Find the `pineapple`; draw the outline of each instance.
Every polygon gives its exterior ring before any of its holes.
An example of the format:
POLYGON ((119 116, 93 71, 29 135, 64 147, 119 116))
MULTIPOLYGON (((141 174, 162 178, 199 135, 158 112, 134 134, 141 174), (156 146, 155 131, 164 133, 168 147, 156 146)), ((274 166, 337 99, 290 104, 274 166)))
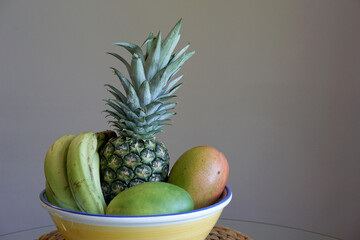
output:
POLYGON ((110 139, 100 151, 101 164, 101 180, 102 188, 107 204, 120 192, 128 188, 141 183, 151 181, 165 181, 168 175, 169 167, 169 154, 164 144, 156 140, 156 134, 162 131, 162 126, 169 125, 170 117, 176 113, 171 111, 177 103, 169 101, 175 97, 174 93, 183 83, 178 83, 182 76, 173 78, 183 64, 195 53, 193 52, 186 53, 189 44, 176 53, 172 53, 180 38, 179 32, 182 21, 181 18, 163 41, 160 32, 155 36, 151 33, 142 46, 130 43, 116 43, 114 44, 123 47, 132 54, 132 59, 130 64, 122 57, 115 53, 108 53, 123 63, 127 68, 129 79, 116 69, 111 68, 119 79, 125 94, 110 84, 105 85, 114 98, 104 100, 110 108, 104 111, 112 120, 108 122, 118 132, 118 137, 110 139), (145 55, 141 48, 146 45, 145 55))

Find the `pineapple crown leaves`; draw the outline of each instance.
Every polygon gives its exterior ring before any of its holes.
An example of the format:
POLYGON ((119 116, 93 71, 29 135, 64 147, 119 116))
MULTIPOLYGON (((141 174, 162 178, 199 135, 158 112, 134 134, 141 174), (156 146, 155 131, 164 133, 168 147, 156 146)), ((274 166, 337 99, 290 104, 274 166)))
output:
POLYGON ((113 44, 125 48, 132 56, 130 63, 119 54, 107 52, 122 62, 125 66, 127 70, 129 78, 128 78, 115 68, 111 68, 119 79, 124 92, 109 84, 105 85, 114 98, 104 100, 110 108, 105 110, 106 116, 114 118, 109 122, 122 136, 139 139, 154 139, 156 134, 162 131, 163 126, 169 125, 170 117, 176 114, 173 110, 177 103, 168 101, 177 96, 173 94, 181 87, 182 83, 179 83, 183 75, 177 77, 173 79, 182 66, 194 53, 194 51, 187 53, 186 52, 190 45, 188 44, 177 53, 173 53, 180 38, 180 30, 182 19, 180 19, 167 36, 163 40, 160 30, 156 36, 151 32, 148 37, 141 46, 131 43, 118 42, 113 44), (141 48, 146 46, 145 55, 141 48))

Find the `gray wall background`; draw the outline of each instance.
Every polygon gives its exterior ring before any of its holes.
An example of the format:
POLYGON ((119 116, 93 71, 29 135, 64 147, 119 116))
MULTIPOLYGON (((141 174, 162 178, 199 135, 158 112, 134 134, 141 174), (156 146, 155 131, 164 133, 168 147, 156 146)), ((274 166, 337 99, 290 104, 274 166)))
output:
POLYGON ((108 67, 121 65, 105 52, 110 51, 126 54, 124 50, 110 44, 124 40, 141 44, 150 31, 167 33, 179 18, 183 17, 182 37, 179 45, 184 46, 189 40, 196 55, 182 68, 184 84, 178 93, 177 115, 173 119, 173 126, 165 128, 159 139, 165 142, 170 152, 173 162, 185 151, 194 146, 207 144, 220 149, 227 157, 231 167, 228 184, 234 192, 233 202, 224 210, 222 217, 270 223, 305 229, 348 239, 360 239, 360 177, 359 173, 360 99, 360 1, 321 0, 223 1, 206 0, 188 1, 109 1, 79 0, 75 1, 17 0, 0 0, 0 151, 1 155, 0 182, 0 234, 27 228, 52 224, 49 217, 39 204, 38 195, 44 187, 43 160, 48 147, 57 138, 65 134, 108 129, 102 111, 105 107, 102 98, 110 97, 102 85, 117 81, 108 67))

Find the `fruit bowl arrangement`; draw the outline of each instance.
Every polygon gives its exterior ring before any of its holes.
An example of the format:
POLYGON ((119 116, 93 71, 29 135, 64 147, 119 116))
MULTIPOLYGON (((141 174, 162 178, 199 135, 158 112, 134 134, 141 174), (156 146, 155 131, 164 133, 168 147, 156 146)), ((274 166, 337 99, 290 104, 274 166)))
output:
POLYGON ((180 156, 171 169, 169 153, 164 144, 156 139, 156 134, 162 131, 163 126, 168 125, 176 103, 170 101, 175 97, 174 93, 183 83, 178 83, 182 76, 173 78, 179 71, 181 67, 195 52, 186 53, 189 44, 175 54, 173 52, 180 38, 180 33, 181 19, 163 40, 160 32, 155 36, 151 32, 141 47, 132 43, 114 43, 128 50, 132 56, 130 63, 117 53, 109 53, 124 64, 128 72, 129 79, 115 68, 111 68, 120 81, 123 91, 109 84, 105 85, 113 98, 103 100, 110 107, 104 111, 112 119, 108 122, 115 129, 98 132, 82 132, 76 135, 67 134, 55 140, 49 148, 45 157, 44 168, 46 181, 45 188, 40 195, 41 205, 47 210, 58 229, 67 240, 115 239, 190 239, 204 239, 216 223, 224 207, 230 202, 232 195, 226 184, 229 173, 229 166, 226 158, 221 152, 211 146, 198 146, 190 149, 180 156), (146 46, 145 54, 141 48, 146 46))

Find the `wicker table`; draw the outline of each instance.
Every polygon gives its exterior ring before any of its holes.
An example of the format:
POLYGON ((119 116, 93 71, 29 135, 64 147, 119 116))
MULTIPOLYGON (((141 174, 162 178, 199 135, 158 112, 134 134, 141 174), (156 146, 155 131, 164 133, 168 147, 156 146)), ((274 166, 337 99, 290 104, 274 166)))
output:
MULTIPOLYGON (((207 240, 252 240, 252 239, 238 231, 222 226, 218 226, 217 224, 212 230, 206 239, 207 240)), ((40 240, 65 240, 61 234, 56 230, 55 230, 48 233, 42 235, 37 239, 40 240)))
MULTIPOLYGON (((224 239, 231 240, 241 240, 245 239, 264 240, 272 239, 281 240, 332 240, 337 240, 341 239, 330 236, 305 230, 271 224, 239 220, 219 219, 217 225, 207 239, 210 240, 220 240, 224 239), (223 227, 220 226, 227 226, 223 227)), ((59 237, 53 231, 56 229, 54 225, 47 225, 49 226, 38 227, 0 235, 0 240, 36 240, 41 236, 43 236, 41 240, 46 239, 46 234, 53 232, 54 236, 52 237, 59 237)), ((55 240, 58 238, 49 238, 46 240, 55 240)))

